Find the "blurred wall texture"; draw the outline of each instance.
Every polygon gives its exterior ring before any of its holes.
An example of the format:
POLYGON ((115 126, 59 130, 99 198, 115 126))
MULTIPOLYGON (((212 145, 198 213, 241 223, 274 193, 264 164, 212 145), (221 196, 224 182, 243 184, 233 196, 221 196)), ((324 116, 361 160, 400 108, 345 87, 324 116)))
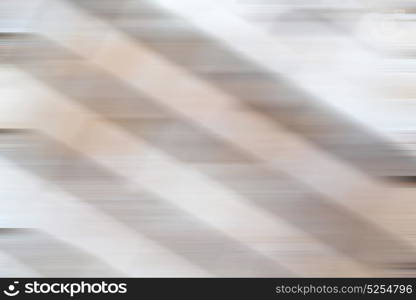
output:
POLYGON ((0 276, 93 277, 135 276, 170 277, 344 277, 416 276, 416 7, 415 1, 386 0, 0 0, 0 276))

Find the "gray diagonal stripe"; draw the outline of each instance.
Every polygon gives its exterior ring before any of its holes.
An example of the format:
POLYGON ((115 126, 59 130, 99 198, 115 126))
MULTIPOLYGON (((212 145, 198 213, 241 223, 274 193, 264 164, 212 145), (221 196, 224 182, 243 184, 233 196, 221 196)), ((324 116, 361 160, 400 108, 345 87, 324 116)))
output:
POLYGON ((323 197, 284 174, 260 165, 247 165, 207 166, 200 167, 203 171, 228 187, 237 191, 242 196, 252 201, 259 207, 312 235, 323 243, 352 258, 366 265, 390 267, 406 262, 413 262, 416 258, 416 253, 413 246, 401 240, 391 233, 381 228, 344 207, 336 204, 329 199, 323 197))
POLYGON ((260 112, 272 120, 303 136, 323 149, 344 160, 366 173, 377 176, 416 176, 416 164, 413 158, 409 157, 395 145, 369 129, 358 125, 341 114, 325 106, 279 74, 273 74, 237 54, 218 41, 214 40, 185 21, 160 8, 150 1, 70 0, 86 10, 110 22, 115 26, 142 42, 148 47, 210 82, 224 91, 238 98, 252 108, 260 112))
POLYGON ((92 255, 56 239, 52 236, 39 230, 19 228, 0 228, 0 249, 17 259, 43 276, 52 277, 98 277, 123 276, 119 272, 113 269, 104 262, 92 255))
POLYGON ((55 184, 67 192, 83 200, 132 228, 154 240, 193 263, 218 276, 287 276, 294 275, 280 266, 274 261, 251 249, 237 241, 212 228, 169 202, 151 195, 137 187, 137 191, 130 191, 127 185, 127 180, 112 173, 77 153, 45 136, 30 131, 14 130, 2 130, 0 134, 0 154, 18 165, 55 184))
POLYGON ((137 120, 137 116, 143 119, 143 130, 151 133, 166 132, 165 136, 152 140, 158 144, 169 149, 175 156, 186 162, 215 162, 234 163, 249 162, 253 160, 243 155, 225 142, 213 136, 193 122, 176 118, 172 119, 173 112, 158 105, 148 97, 115 77, 86 62, 69 51, 44 38, 37 35, 17 34, 0 36, 2 41, 7 43, 5 50, 0 52, 0 57, 8 63, 12 63, 38 79, 48 84, 88 108, 109 119, 137 120), (159 128, 168 128, 168 132, 159 130, 159 128), (34 44, 36 49, 31 49, 34 44))
MULTIPOLYGON (((57 89, 79 103, 97 112, 137 137, 146 139, 148 142, 182 161, 194 163, 194 167, 266 210, 307 232, 327 245, 346 255, 363 263, 380 263, 387 260, 394 261, 396 253, 401 253, 413 261, 413 248, 373 224, 369 223, 345 208, 334 204, 295 180, 281 173, 263 168, 255 158, 200 127, 191 121, 176 116, 169 110, 151 103, 151 99, 146 97, 115 78, 79 59, 73 59, 71 54, 65 55, 66 51, 51 42, 36 36, 16 36, 10 40, 25 38, 55 52, 54 56, 59 57, 58 62, 32 53, 33 57, 29 60, 21 62, 19 57, 28 52, 18 48, 8 55, 10 60, 26 71, 57 89), (111 87, 122 97, 129 94, 129 101, 146 102, 145 107, 151 108, 153 117, 140 116, 140 110, 136 118, 129 116, 120 118, 117 114, 113 115, 109 109, 103 109, 95 99, 94 93, 88 89, 76 89, 75 87, 84 83, 86 78, 95 82, 97 86, 111 87), (62 67, 62 60, 75 64, 67 75, 62 67), (243 166, 240 173, 226 176, 234 167, 238 168, 241 164, 243 166), (263 181, 268 183, 269 189, 263 192, 257 186, 261 186, 263 181), (219 164, 211 169, 197 163, 219 164), (250 185, 249 178, 254 179, 251 174, 262 175, 250 185), (244 186, 253 188, 251 192, 244 191, 244 186), (246 184, 234 184, 240 181, 246 184)), ((119 101, 116 96, 107 98, 107 107, 118 107, 117 111, 127 112, 132 106, 127 106, 128 101, 119 101)), ((26 44, 19 41, 20 45, 26 44)))

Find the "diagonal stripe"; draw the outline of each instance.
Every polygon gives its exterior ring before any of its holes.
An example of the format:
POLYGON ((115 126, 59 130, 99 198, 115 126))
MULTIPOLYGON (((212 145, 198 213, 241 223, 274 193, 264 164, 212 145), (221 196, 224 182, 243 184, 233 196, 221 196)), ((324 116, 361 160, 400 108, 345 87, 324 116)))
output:
POLYGON ((6 228, 0 228, 0 248, 5 252, 11 255, 43 276, 54 277, 72 277, 76 276, 87 277, 101 277, 120 276, 122 275, 108 266, 97 258, 65 243, 58 240, 52 236, 41 231, 30 229, 6 228))
POLYGON ((209 134, 195 123, 173 119, 168 115, 172 114, 164 108, 157 105, 144 95, 114 77, 86 62, 60 47, 38 36, 14 34, 3 38, 4 42, 8 39, 11 50, 7 57, 7 61, 18 66, 38 79, 47 83, 66 95, 99 114, 109 118, 117 118, 129 119, 143 116, 143 130, 147 130, 154 134, 167 128, 171 131, 163 136, 170 139, 167 141, 161 137, 155 137, 154 142, 165 148, 169 146, 171 151, 183 161, 198 162, 211 162, 216 161, 232 163, 252 161, 252 159, 242 155, 239 151, 227 146, 226 142, 209 134), (183 152, 184 147, 194 152, 183 152), (31 45, 36 45, 36 49, 31 51, 31 45), (168 138, 171 134, 176 138, 168 138))
POLYGON ((271 73, 233 52, 223 44, 211 38, 180 18, 158 7, 149 1, 104 1, 86 0, 88 1, 72 1, 92 13, 109 21, 118 28, 141 41, 153 50, 184 67, 228 93, 240 99, 250 107, 260 112, 272 120, 303 136, 323 149, 345 160, 359 169, 376 176, 393 175, 414 175, 416 167, 414 160, 406 155, 393 144, 374 132, 357 124, 316 101, 314 97, 298 88, 281 75, 271 73), (126 10, 122 10, 123 4, 126 10))
MULTIPOLYGON (((201 269, 119 222, 95 208, 55 187, 49 182, 16 166, 5 158, 0 159, 1 171, 0 187, 3 198, 1 205, 2 216, 1 221, 1 227, 36 228, 52 236, 58 237, 61 241, 66 242, 99 258, 126 276, 141 277, 146 276, 155 277, 188 277, 213 276, 201 269)), ((23 268, 9 270, 5 265, 0 262, 8 273, 18 277, 25 276, 29 272, 23 268)), ((65 266, 67 260, 54 262, 57 269, 62 262, 65 266)), ((5 257, 5 262, 13 261, 13 257, 5 257)))
POLYGON ((125 179, 114 175, 78 154, 48 138, 22 131, 3 130, 1 136, 1 148, 0 153, 20 166, 27 169, 43 178, 51 181, 59 187, 96 207, 189 260, 194 263, 219 276, 286 276, 290 273, 275 262, 253 251, 242 244, 216 231, 180 209, 161 199, 154 197, 143 191, 130 191, 125 188, 125 179))
MULTIPOLYGON (((47 87, 19 72, 14 76, 14 89, 26 91, 22 97, 11 98, 15 101, 22 102, 21 109, 32 111, 35 106, 38 112, 29 117, 34 120, 28 125, 43 132, 104 166, 113 172, 129 179, 132 188, 137 184, 161 198, 174 203, 189 213, 206 222, 214 228, 272 258, 280 257, 279 263, 298 274, 309 276, 323 276, 332 272, 335 263, 339 274, 366 274, 368 270, 344 256, 316 241, 313 237, 298 230, 265 211, 258 208, 254 202, 247 202, 219 182, 214 181, 190 165, 183 164, 144 141, 138 136, 134 138, 113 124, 100 118, 47 87), (294 248, 307 250, 308 256, 301 258, 298 252, 293 251, 294 248), (52 115, 59 115, 59 118, 44 118, 52 115), (16 79, 16 75, 23 78, 23 82, 16 79), (122 153, 122 161, 117 157, 122 153)), ((15 126, 24 127, 12 119, 8 118, 15 126)), ((8 68, 8 77, 16 72, 8 68)), ((146 133, 140 126, 136 126, 138 131, 146 133)), ((134 121, 130 120, 130 126, 134 126, 134 121)), ((136 123, 142 124, 139 118, 136 123)))
MULTIPOLYGON (((380 256, 374 254, 374 249, 369 247, 361 249, 351 249, 351 241, 357 240, 358 236, 375 236, 377 241, 382 243, 377 245, 376 249, 383 249, 384 243, 394 247, 396 246, 400 249, 403 249, 403 253, 412 253, 413 251, 408 246, 397 240, 389 234, 383 231, 352 214, 346 211, 342 208, 318 197, 309 195, 314 195, 303 186, 280 174, 275 174, 267 170, 264 172, 270 180, 275 180, 280 183, 284 179, 284 185, 292 186, 294 190, 301 192, 292 194, 299 203, 305 203, 305 207, 309 207, 313 203, 321 203, 317 206, 327 209, 328 214, 323 215, 318 212, 315 214, 309 214, 306 210, 304 214, 292 212, 289 216, 280 210, 270 206, 280 207, 279 202, 264 201, 262 207, 277 214, 280 217, 310 233, 320 240, 349 256, 363 262, 376 261, 381 262, 384 258, 385 254, 380 252, 380 256), (350 227, 350 224, 360 224, 365 228, 369 228, 368 234, 364 231, 354 229, 343 235, 343 240, 336 240, 333 238, 340 235, 344 229, 350 227), (304 218, 310 218, 310 222, 314 222, 329 229, 330 233, 326 232, 322 232, 322 228, 310 226, 308 222, 305 223, 304 218), (339 216, 339 218, 331 218, 331 215, 339 216), (268 206, 264 206, 265 202, 268 206)), ((218 178, 218 174, 212 173, 217 180, 241 193, 232 182, 227 182, 227 178, 218 178)), ((240 160, 244 162, 248 162, 252 161, 252 157, 238 151, 232 150, 231 153, 239 153, 240 160)), ((126 127, 125 122, 117 122, 133 134, 141 134, 132 126, 126 127)), ((258 200, 254 194, 249 198, 258 205, 258 200)), ((208 144, 217 144, 221 145, 224 143, 213 140, 215 141, 208 144)), ((280 199, 281 194, 276 191, 275 198, 280 199)), ((40 69, 36 67, 28 70, 32 72, 40 69)), ((284 201, 291 199, 285 192, 285 197, 284 201)), ((204 132, 204 139, 209 137, 204 132)), ((168 146, 164 151, 170 151, 168 146)), ((26 69, 27 65, 20 65, 26 69)), ((82 99, 77 100, 82 104, 82 99)), ((217 154, 210 157, 216 158, 217 154)), ((178 154, 171 153, 173 156, 178 154)), ((103 85, 107 84, 102 82, 103 85)), ((289 205, 288 209, 291 209, 289 205)))

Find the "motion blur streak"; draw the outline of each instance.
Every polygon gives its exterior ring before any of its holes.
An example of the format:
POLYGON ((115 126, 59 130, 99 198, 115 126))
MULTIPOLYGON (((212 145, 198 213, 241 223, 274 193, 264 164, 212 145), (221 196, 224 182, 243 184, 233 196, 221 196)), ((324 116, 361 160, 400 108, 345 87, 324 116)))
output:
POLYGON ((416 260, 415 220, 416 136, 416 110, 414 84, 416 67, 415 6, 408 1, 241 0, 2 0, 0 5, 0 256, 1 276, 157 276, 281 277, 289 276, 415 276, 416 260))

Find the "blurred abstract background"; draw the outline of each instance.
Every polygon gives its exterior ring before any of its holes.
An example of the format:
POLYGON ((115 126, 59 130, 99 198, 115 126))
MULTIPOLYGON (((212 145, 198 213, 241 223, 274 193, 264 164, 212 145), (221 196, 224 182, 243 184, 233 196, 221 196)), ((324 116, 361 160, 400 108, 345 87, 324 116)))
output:
POLYGON ((0 0, 0 277, 371 277, 416 276, 416 1, 384 0, 0 0))

